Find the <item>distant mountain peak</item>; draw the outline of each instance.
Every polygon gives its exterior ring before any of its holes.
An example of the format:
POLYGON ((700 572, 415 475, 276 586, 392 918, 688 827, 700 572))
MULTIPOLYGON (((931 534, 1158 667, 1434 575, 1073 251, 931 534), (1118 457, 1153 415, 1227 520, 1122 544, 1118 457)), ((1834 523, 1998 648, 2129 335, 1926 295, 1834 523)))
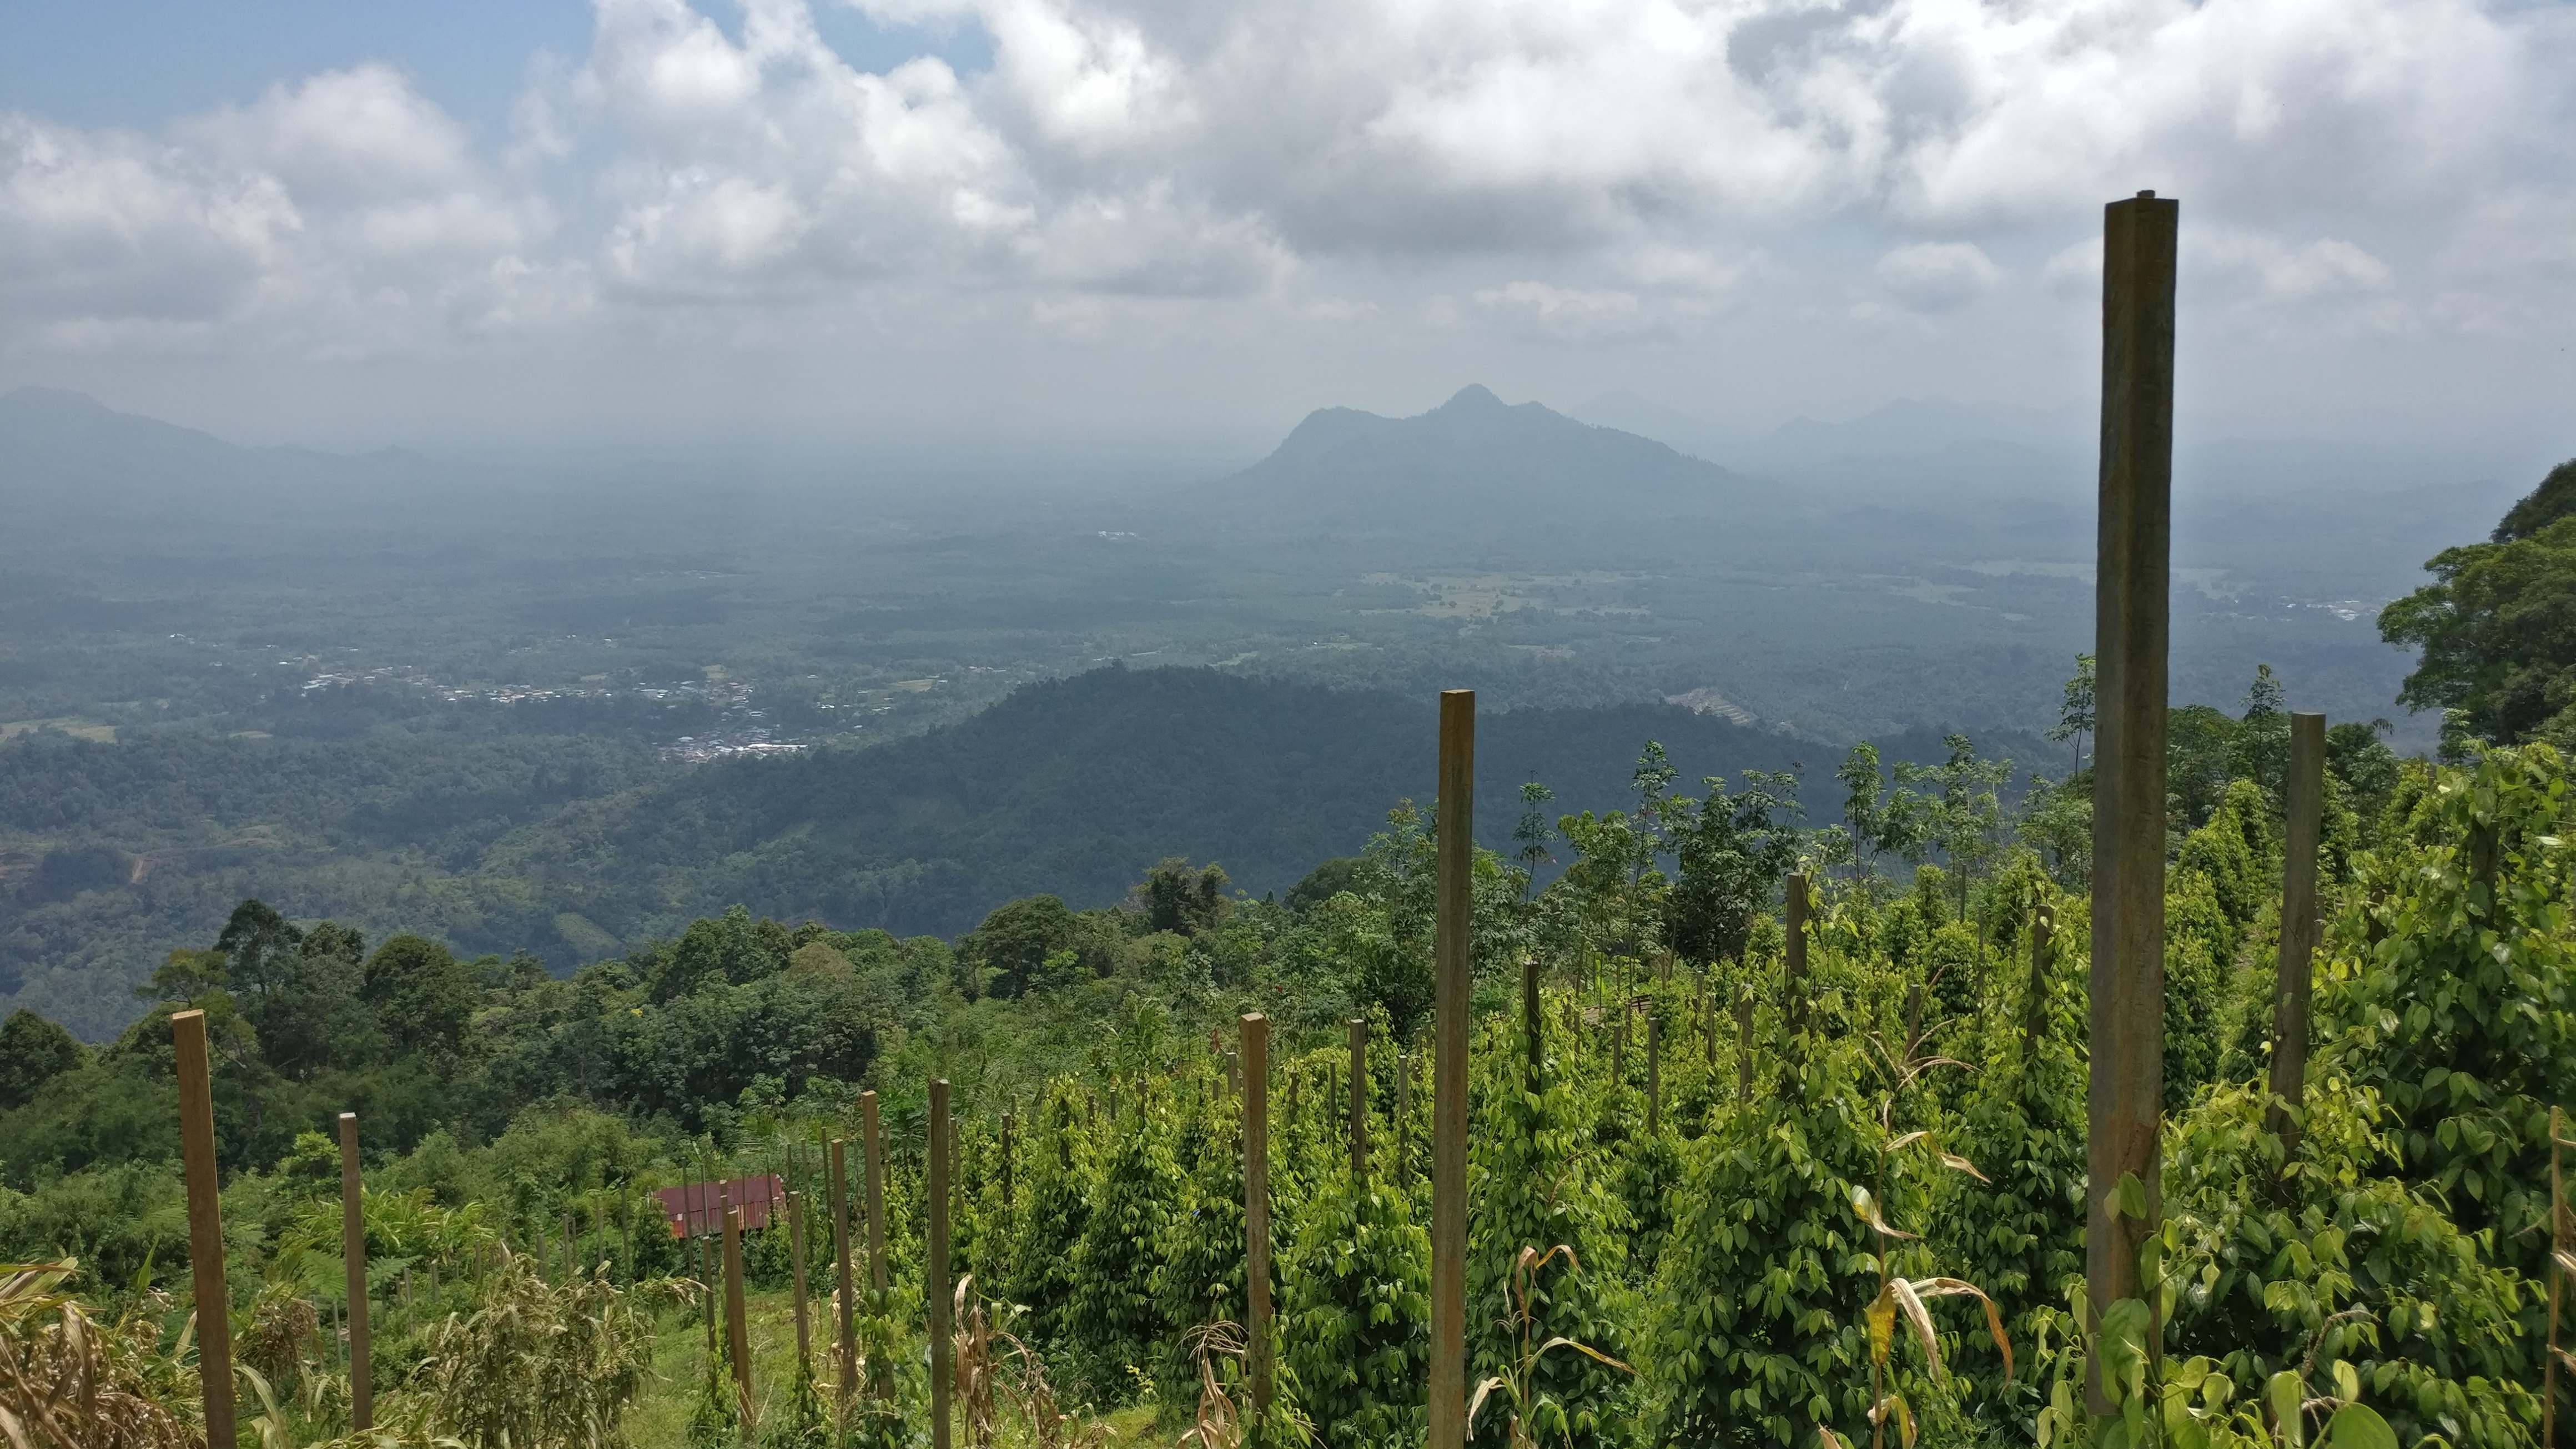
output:
POLYGON ((1445 414, 1509 410, 1498 396, 1481 384, 1469 383, 1433 411, 1445 414))

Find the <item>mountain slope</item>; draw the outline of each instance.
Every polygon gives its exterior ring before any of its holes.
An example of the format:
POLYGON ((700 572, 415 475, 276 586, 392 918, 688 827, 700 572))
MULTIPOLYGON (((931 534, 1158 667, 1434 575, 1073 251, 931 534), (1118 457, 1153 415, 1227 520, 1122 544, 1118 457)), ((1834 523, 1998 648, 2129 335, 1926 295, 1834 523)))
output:
MULTIPOLYGON (((1256 893, 1283 890, 1323 858, 1353 852, 1403 797, 1428 804, 1437 761, 1432 702, 1237 677, 1209 670, 1112 668, 1028 687, 964 723, 875 749, 709 766, 669 785, 569 812, 498 847, 486 869, 505 876, 543 875, 547 902, 629 940, 739 899, 757 911, 913 932, 963 930, 1004 900, 1044 890, 1085 906, 1113 901, 1154 861, 1174 853, 1222 863, 1239 885, 1256 893)), ((1663 738, 1687 778, 1790 763, 1790 741, 1673 706, 1491 714, 1480 726, 1480 838, 1508 839, 1521 781, 1536 776, 1559 790, 1561 810, 1625 804, 1627 772, 1647 738, 1663 738)))

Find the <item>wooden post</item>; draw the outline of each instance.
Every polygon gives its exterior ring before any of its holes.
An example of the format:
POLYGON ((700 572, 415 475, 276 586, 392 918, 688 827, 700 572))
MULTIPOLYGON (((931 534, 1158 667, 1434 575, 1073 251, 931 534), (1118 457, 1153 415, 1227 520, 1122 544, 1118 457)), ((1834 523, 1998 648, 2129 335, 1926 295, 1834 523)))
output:
MULTIPOLYGON (((2146 1297, 2138 1275, 2138 1248, 2160 1222, 2159 1122, 2162 1089, 2163 925, 2167 816, 2168 660, 2177 203, 2143 194, 2106 207, 2096 629, 2097 704, 2088 1113, 2087 1301, 2096 1316, 2117 1301, 2146 1297), (2113 1204, 2129 1178, 2143 1189, 2143 1215, 2112 1216, 2113 1204)), ((2099 1382, 2098 1356, 2087 1387, 2090 1412, 2098 1418, 2113 1409, 2099 1382)))
POLYGON ((2024 1028, 2025 1034, 2024 1055, 2027 1062, 2035 1057, 2038 1043, 2046 1031, 2046 1015, 2049 996, 2049 955, 2053 938, 2054 906, 2043 904, 2038 907, 2032 924, 2029 949, 2029 976, 2026 994, 2024 1028))
POLYGON ((1806 931, 1809 908, 1806 877, 1800 872, 1786 876, 1784 891, 1784 959, 1783 1010, 1786 1029, 1794 1037, 1804 1026, 1804 991, 1808 965, 1806 931))
POLYGON ((1738 1082, 1737 1101, 1749 1101, 1753 1071, 1753 1030, 1756 1006, 1754 987, 1748 983, 1741 987, 1733 1010, 1738 1030, 1737 1052, 1738 1082))
POLYGON ((1472 916, 1474 692, 1454 689, 1441 694, 1435 867, 1434 1143, 1427 1449, 1464 1449, 1467 1388, 1464 1309, 1464 1264, 1466 1240, 1467 1105, 1472 916))
POLYGON ((743 1209, 723 1201, 722 1246, 727 1350, 743 1412, 748 1416, 753 1402, 753 1372, 748 1341, 741 1252, 743 1209))
POLYGON ((950 1083, 943 1078, 931 1081, 927 1130, 928 1140, 928 1236, 925 1278, 929 1324, 932 1427, 930 1449, 950 1449, 952 1365, 949 1241, 949 1189, 951 1138, 949 1118, 950 1083))
POLYGON ((2321 713, 2291 714, 2291 752, 2286 790, 2285 855, 2276 969, 2275 1012, 2266 1127, 2281 1137, 2285 1169, 2297 1153, 2301 1132, 2304 1080, 2309 1046, 2312 955, 2319 931, 2317 877, 2321 827, 2325 719, 2321 713))
POLYGON ((2563 1265, 2576 1247, 2576 1224, 2571 1224, 2563 1184, 2561 1154, 2566 1145, 2563 1108, 2552 1106, 2549 1120, 2552 1253, 2547 1265, 2547 1328, 2544 1354, 2543 1425, 2540 1442, 2544 1449, 2557 1449, 2554 1430, 2557 1399, 2555 1380, 2559 1356, 2558 1333, 2563 1284, 2568 1272, 2563 1265))
POLYGON ((1543 1031, 1538 961, 1534 955, 1524 955, 1521 964, 1521 1009, 1525 1056, 1525 1090, 1534 1096, 1542 1091, 1543 1047, 1543 1031))
POLYGON ((343 1207, 342 1219, 345 1283, 348 1302, 351 1428, 362 1433, 372 1428, 372 1394, 366 1271, 366 1251, 362 1209, 362 1187, 356 1113, 344 1112, 338 1115, 343 1207))
POLYGON ((568 1283, 577 1280, 581 1271, 578 1259, 579 1240, 575 1228, 575 1217, 568 1209, 563 1216, 563 1242, 566 1277, 568 1283))
POLYGON ((1617 1005, 1615 1015, 1616 1027, 1613 1034, 1613 1048, 1611 1056, 1611 1079, 1615 1087, 1623 1089, 1626 1083, 1624 1063, 1624 1049, 1627 1038, 1630 1010, 1628 1002, 1621 1000, 1617 1005))
POLYGON ((1660 1125, 1660 1019, 1650 1004, 1647 1014, 1646 1034, 1648 1094, 1647 1128, 1649 1135, 1658 1133, 1660 1125))
MULTIPOLYGON (((718 1350, 717 1326, 721 1310, 721 1272, 718 1245, 722 1227, 722 1220, 711 1207, 702 1211, 699 1204, 692 1200, 688 1210, 690 1232, 695 1233, 696 1257, 706 1289, 705 1333, 707 1355, 712 1361, 718 1350)), ((721 1190, 711 1181, 701 1184, 709 1189, 704 1196, 710 1204, 721 1201, 721 1190)))
POLYGON ((1718 1029, 1717 1024, 1717 992, 1712 970, 1703 977, 1700 1008, 1704 1018, 1706 1063, 1712 1074, 1717 1064, 1718 1029))
POLYGON ((1015 1113, 1006 1110, 1001 1116, 1000 1131, 1000 1182, 1002 1206, 1006 1214, 1013 1208, 1013 1165, 1015 1138, 1015 1113))
POLYGON ((888 1283, 883 1198, 884 1172, 877 1097, 874 1090, 861 1093, 866 1205, 868 1220, 871 1286, 878 1295, 887 1292, 888 1283))
POLYGON ((834 1136, 828 1144, 829 1198, 835 1259, 837 1384, 844 1403, 854 1395, 856 1384, 854 1309, 854 1281, 851 1250, 845 1139, 834 1136))
POLYGON ((1273 1351, 1271 1327, 1271 1232, 1268 1169, 1267 1018, 1257 1011, 1240 1018, 1240 1050, 1247 1291, 1246 1353, 1253 1401, 1252 1441, 1259 1443, 1273 1399, 1273 1351))
POLYGON ((1399 1190, 1409 1189, 1410 1179, 1409 1134, 1410 1100, 1410 1080, 1415 1057, 1399 1050, 1396 1059, 1395 1151, 1396 1161, 1395 1179, 1399 1190))
POLYGON ((1369 1025, 1364 1017, 1352 1017, 1347 1022, 1351 1079, 1349 1136, 1352 1178, 1355 1184, 1364 1183, 1367 1177, 1367 1090, 1366 1055, 1369 1025))
POLYGON ((175 1012, 171 1018, 178 1085, 204 1425, 208 1444, 230 1449, 235 1439, 235 1413, 229 1300, 225 1273, 211 1097, 210 1065, 202 1010, 175 1012))
POLYGON ((804 1194, 791 1189, 786 1195, 790 1234, 791 1264, 793 1284, 792 1303, 797 1334, 799 1369, 810 1368, 810 1344, 806 1232, 803 1210, 804 1194))

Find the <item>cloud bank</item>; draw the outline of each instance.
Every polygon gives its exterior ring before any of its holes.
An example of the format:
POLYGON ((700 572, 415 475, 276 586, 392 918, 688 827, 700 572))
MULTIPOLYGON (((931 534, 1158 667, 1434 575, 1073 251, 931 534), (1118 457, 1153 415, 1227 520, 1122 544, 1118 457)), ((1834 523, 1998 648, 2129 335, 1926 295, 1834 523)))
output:
POLYGON ((2565 10, 2433 0, 1273 0, 859 0, 869 23, 982 32, 992 64, 966 75, 930 54, 872 73, 843 59, 807 0, 696 8, 685 0, 598 0, 587 55, 535 58, 508 137, 478 139, 390 64, 335 69, 145 135, 0 115, 0 360, 23 372, 57 359, 450 360, 625 349, 643 340, 758 349, 836 332, 907 347, 936 334, 1259 338, 1276 325, 1368 332, 1446 329, 1569 353, 1693 345, 1757 318, 1952 328, 1981 309, 2081 312, 2100 203, 2143 186, 2186 197, 2190 286, 2247 336, 2562 338, 2576 281, 2576 25, 2565 10))

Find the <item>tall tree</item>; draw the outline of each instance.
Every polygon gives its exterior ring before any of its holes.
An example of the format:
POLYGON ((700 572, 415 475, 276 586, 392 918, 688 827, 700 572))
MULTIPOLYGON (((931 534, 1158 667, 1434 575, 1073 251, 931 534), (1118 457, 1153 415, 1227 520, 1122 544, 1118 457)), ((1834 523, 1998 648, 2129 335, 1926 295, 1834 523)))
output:
POLYGON ((2555 467, 2537 488, 2507 513, 2488 542, 2444 550, 2426 564, 2436 581, 2386 606, 2377 621, 2384 640, 2420 649, 2418 667, 2405 679, 2398 701, 2416 707, 2451 711, 2451 739, 2464 734, 2503 744, 2544 738, 2563 745, 2576 740, 2576 459, 2555 467))

